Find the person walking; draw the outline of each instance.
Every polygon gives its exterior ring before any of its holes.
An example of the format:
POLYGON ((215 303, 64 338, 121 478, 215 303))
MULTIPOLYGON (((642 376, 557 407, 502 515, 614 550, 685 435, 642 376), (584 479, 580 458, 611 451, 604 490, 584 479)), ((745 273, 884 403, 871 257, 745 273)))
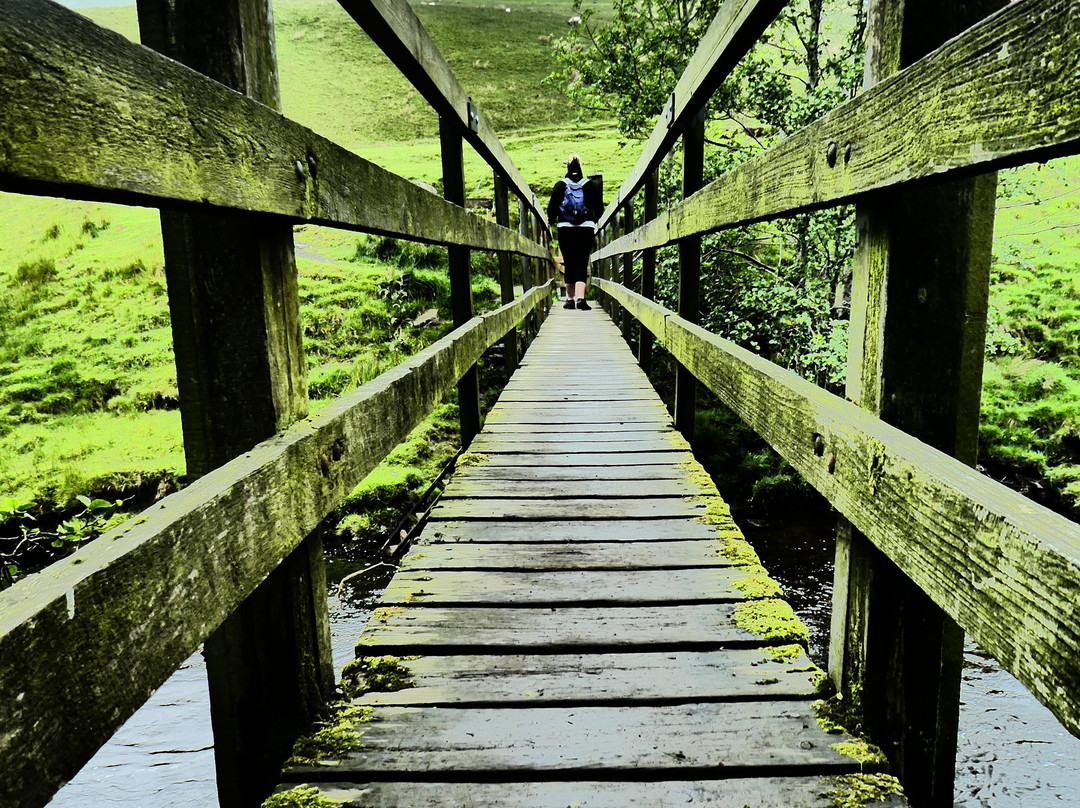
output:
POLYGON ((602 191, 602 181, 596 176, 585 179, 580 155, 572 154, 565 160, 566 176, 554 185, 547 208, 548 223, 557 229, 557 237, 564 264, 564 278, 566 293, 565 309, 591 310, 585 299, 585 293, 588 264, 595 240, 595 225, 603 210, 602 191))

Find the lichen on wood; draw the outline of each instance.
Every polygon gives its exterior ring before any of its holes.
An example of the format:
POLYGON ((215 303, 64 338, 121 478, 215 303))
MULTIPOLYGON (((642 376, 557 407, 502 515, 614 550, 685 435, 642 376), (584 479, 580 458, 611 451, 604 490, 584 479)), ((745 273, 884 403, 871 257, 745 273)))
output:
POLYGON ((303 765, 314 766, 322 764, 326 761, 339 761, 359 748, 362 732, 357 731, 358 726, 371 720, 373 711, 370 707, 353 705, 347 702, 341 701, 330 705, 327 717, 317 722, 312 732, 297 739, 286 765, 303 765))
POLYGON ((770 641, 798 642, 805 646, 808 641, 808 630, 785 601, 774 599, 748 601, 735 605, 734 620, 737 627, 770 641))
POLYGON ((412 679, 412 672, 403 662, 401 658, 393 656, 379 656, 377 657, 360 657, 350 662, 342 668, 341 683, 343 691, 348 698, 356 698, 368 692, 393 692, 414 687, 415 683, 412 679))
POLYGON ((261 808, 336 808, 342 804, 338 801, 333 800, 325 796, 316 786, 297 786, 286 791, 281 791, 271 795, 262 804, 261 808))
POLYGON ((832 786, 823 792, 823 796, 831 799, 830 808, 860 808, 871 803, 880 803, 891 797, 902 797, 903 793, 900 783, 895 777, 885 774, 860 774, 839 776, 832 781, 832 786))

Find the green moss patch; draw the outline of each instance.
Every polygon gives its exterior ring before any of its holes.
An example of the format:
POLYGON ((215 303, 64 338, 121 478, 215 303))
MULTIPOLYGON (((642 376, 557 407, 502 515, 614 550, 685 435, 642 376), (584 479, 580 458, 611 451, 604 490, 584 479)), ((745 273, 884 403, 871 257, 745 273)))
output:
POLYGON ((299 765, 316 766, 327 760, 341 760, 359 748, 362 732, 357 732, 357 727, 371 720, 372 708, 353 705, 343 701, 332 704, 327 718, 316 723, 312 732, 298 738, 285 765, 299 765))
POLYGON ((273 794, 262 803, 262 808, 335 808, 342 804, 323 795, 317 787, 298 786, 288 790, 273 794))
POLYGON ((789 642, 798 642, 805 646, 808 641, 808 630, 785 601, 770 599, 750 601, 736 605, 734 619, 736 626, 769 641, 789 642))
POLYGON ((403 662, 401 658, 392 656, 381 656, 377 657, 361 657, 350 662, 342 669, 341 686, 347 698, 355 698, 368 692, 394 692, 415 686, 410 669, 403 662))
POLYGON ((786 644, 788 645, 773 646, 763 649, 768 660, 782 664, 797 658, 805 653, 805 649, 801 646, 797 644, 786 644))
POLYGON ((766 574, 756 573, 744 576, 733 581, 733 586, 741 592, 747 599, 756 600, 761 599, 780 598, 784 596, 780 585, 766 574))
POLYGON ((471 452, 464 452, 457 458, 456 465, 457 468, 464 468, 472 466, 478 466, 491 460, 489 456, 481 453, 471 452))
POLYGON ((831 799, 830 808, 858 808, 871 803, 880 803, 894 796, 902 797, 903 792, 899 782, 894 776, 882 774, 854 774, 835 778, 831 781, 832 785, 822 795, 831 799))

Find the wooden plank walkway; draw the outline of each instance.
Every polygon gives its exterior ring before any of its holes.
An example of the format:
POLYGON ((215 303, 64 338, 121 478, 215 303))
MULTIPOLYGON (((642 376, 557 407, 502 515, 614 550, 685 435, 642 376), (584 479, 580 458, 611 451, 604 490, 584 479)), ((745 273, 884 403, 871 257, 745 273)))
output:
MULTIPOLYGON (((355 708, 320 751, 316 742, 285 770, 282 789, 317 787, 323 796, 353 806, 654 806, 685 805, 826 808, 863 781, 865 766, 835 747, 852 739, 820 729, 812 705, 821 675, 804 653, 805 633, 746 543, 606 313, 557 310, 548 319, 434 511, 417 545, 404 561, 358 642, 356 663, 346 680, 355 708)), ((866 805, 902 805, 900 798, 886 797, 866 805)))

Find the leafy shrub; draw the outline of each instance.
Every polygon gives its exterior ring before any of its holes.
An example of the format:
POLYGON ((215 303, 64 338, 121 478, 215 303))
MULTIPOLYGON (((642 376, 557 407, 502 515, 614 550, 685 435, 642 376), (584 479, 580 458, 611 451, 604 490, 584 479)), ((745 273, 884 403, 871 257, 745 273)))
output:
POLYGON ((15 277, 18 282, 34 289, 39 289, 47 283, 56 279, 57 273, 55 261, 51 259, 40 258, 34 261, 20 263, 17 268, 15 277))

